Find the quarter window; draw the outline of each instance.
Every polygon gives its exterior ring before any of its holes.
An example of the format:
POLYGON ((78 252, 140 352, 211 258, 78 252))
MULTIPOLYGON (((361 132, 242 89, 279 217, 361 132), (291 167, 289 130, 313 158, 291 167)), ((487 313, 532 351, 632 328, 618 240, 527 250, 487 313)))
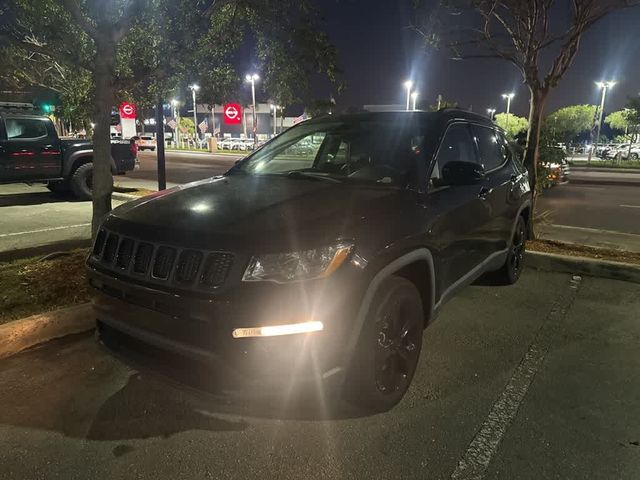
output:
POLYGON ((19 118, 10 118, 5 119, 5 123, 7 134, 7 139, 37 139, 48 136, 48 134, 45 122, 39 119, 19 118))
POLYGON ((503 164, 507 158, 508 152, 508 148, 503 139, 497 132, 490 128, 473 125, 472 128, 473 134, 478 144, 481 162, 486 172, 492 170, 503 164))

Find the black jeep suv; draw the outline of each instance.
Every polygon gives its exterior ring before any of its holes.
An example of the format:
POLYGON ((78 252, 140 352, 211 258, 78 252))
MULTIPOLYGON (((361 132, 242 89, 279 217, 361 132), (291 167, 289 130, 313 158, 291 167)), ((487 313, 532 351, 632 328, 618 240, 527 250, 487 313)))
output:
POLYGON ((482 116, 459 111, 370 113, 312 119, 291 128, 231 168, 227 174, 163 191, 116 208, 103 222, 88 261, 90 283, 97 291, 94 302, 99 334, 105 338, 134 339, 138 344, 203 362, 240 379, 279 380, 286 384, 305 376, 320 382, 339 381, 348 397, 377 410, 391 409, 404 395, 415 371, 422 344, 422 332, 449 298, 483 274, 491 272, 506 285, 517 281, 521 271, 531 200, 527 174, 510 149, 502 131, 482 116))

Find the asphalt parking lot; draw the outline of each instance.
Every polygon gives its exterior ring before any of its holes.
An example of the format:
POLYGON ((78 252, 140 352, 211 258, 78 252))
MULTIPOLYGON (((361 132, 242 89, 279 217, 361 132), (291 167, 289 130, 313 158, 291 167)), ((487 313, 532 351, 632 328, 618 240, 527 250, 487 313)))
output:
POLYGON ((438 320, 426 330, 421 363, 409 393, 397 408, 379 415, 362 416, 321 395, 295 402, 284 393, 267 399, 258 390, 244 400, 195 391, 148 369, 139 370, 106 352, 90 335, 63 339, 0 361, 0 477, 4 479, 81 479, 124 478, 157 479, 302 479, 325 478, 388 479, 638 479, 640 470, 640 329, 638 284, 526 270, 518 285, 510 287, 472 286, 447 305, 438 320))

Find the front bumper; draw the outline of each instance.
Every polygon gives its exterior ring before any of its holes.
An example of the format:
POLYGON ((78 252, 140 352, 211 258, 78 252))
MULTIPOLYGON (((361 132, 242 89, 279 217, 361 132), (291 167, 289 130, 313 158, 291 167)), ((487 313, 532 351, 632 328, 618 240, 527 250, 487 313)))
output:
POLYGON ((304 382, 340 378, 349 356, 345 348, 352 336, 358 334, 353 327, 361 297, 352 285, 347 296, 344 286, 339 287, 340 281, 331 286, 321 283, 312 286, 263 284, 240 285, 235 292, 209 298, 189 297, 134 284, 89 267, 90 282, 96 291, 93 304, 99 333, 115 332, 153 347, 157 351, 175 354, 222 372, 234 383, 271 383, 277 385, 289 385, 294 381, 304 382), (320 321, 325 325, 322 331, 281 336, 248 338, 233 338, 234 329, 294 323, 311 320, 320 321))

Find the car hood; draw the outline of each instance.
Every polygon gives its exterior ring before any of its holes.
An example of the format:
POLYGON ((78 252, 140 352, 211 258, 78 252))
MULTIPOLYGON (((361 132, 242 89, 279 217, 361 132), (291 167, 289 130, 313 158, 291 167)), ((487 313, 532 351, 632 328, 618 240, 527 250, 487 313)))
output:
POLYGON ((107 220, 107 228, 138 238, 197 248, 215 248, 278 251, 285 249, 311 248, 341 239, 355 238, 358 230, 372 224, 389 224, 405 191, 386 187, 357 185, 302 178, 233 175, 204 180, 157 193, 123 205, 115 209, 107 220))

